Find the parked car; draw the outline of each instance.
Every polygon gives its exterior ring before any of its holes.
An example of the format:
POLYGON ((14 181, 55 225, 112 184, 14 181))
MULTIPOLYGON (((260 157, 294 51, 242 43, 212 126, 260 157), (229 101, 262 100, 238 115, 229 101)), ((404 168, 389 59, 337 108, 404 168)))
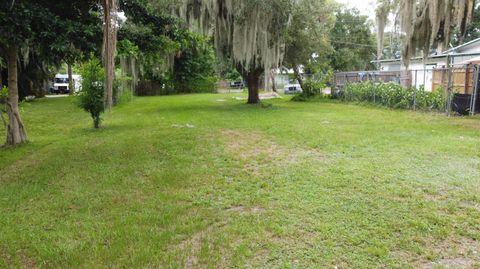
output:
POLYGON ((284 93, 287 94, 295 94, 302 93, 303 91, 300 85, 298 84, 289 84, 284 87, 284 93))
MULTIPOLYGON (((55 94, 65 94, 70 93, 69 85, 68 76, 67 74, 56 74, 54 80, 53 87, 49 88, 50 93, 55 94)), ((76 93, 80 91, 81 85, 81 76, 79 75, 73 75, 74 88, 74 92, 76 93)))
POLYGON ((230 82, 230 88, 235 89, 240 89, 245 88, 245 86, 243 81, 234 81, 230 82))

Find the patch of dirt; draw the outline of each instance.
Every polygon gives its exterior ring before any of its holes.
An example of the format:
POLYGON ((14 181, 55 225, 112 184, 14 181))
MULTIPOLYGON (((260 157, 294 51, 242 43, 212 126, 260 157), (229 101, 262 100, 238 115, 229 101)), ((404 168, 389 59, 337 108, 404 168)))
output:
POLYGON ((27 268, 33 268, 37 267, 36 261, 31 257, 28 255, 23 251, 22 251, 17 252, 17 253, 19 260, 22 265, 22 267, 27 268))
POLYGON ((248 160, 259 157, 261 155, 266 155, 273 159, 277 158, 284 153, 277 144, 268 139, 267 139, 257 132, 243 132, 231 130, 225 130, 221 132, 222 139, 224 143, 224 147, 227 151, 231 153, 235 153, 240 159, 244 160, 248 160))
POLYGON ((476 129, 480 129, 480 120, 472 119, 468 119, 470 120, 465 120, 459 121, 459 122, 454 124, 454 125, 467 128, 476 129))
POLYGON ((262 174, 262 169, 267 167, 276 166, 287 166, 304 160, 315 161, 325 161, 325 156, 317 150, 298 147, 296 148, 289 148, 280 145, 270 138, 259 132, 253 131, 223 130, 220 135, 223 148, 226 152, 234 156, 240 161, 244 163, 243 170, 253 175, 258 176, 262 174))
POLYGON ((480 203, 476 203, 471 201, 466 201, 462 203, 464 207, 478 210, 479 212, 480 210, 480 203))
MULTIPOLYGON (((209 226, 205 229, 195 233, 190 237, 184 240, 179 244, 179 248, 181 252, 185 257, 185 268, 205 268, 205 266, 200 263, 199 258, 202 246, 205 242, 211 246, 210 238, 213 233, 218 229, 225 225, 225 223, 218 223, 209 226)), ((225 264, 227 263, 227 255, 222 255, 222 259, 219 265, 215 268, 226 268, 225 264)), ((224 253, 224 249, 220 248, 219 252, 224 253)))
POLYGON ((6 264, 10 264, 12 262, 12 258, 10 254, 5 250, 0 248, 0 259, 2 259, 6 264))
POLYGON ((450 238, 443 241, 430 247, 434 249, 434 253, 440 258, 431 262, 423 263, 422 268, 435 268, 439 267, 448 268, 472 268, 473 265, 480 262, 480 242, 472 239, 463 237, 464 238, 450 238))
POLYGON ((437 267, 448 269, 473 268, 473 264, 472 261, 464 258, 455 258, 453 259, 444 259, 426 264, 423 268, 439 268, 437 267))
POLYGON ((428 247, 436 259, 432 260, 428 260, 426 257, 417 255, 407 251, 394 251, 394 255, 398 259, 406 264, 412 265, 416 268, 432 269, 441 268, 462 269, 473 268, 480 263, 480 242, 467 238, 463 237, 461 238, 448 238, 443 241, 436 243, 432 243, 426 247, 428 247))
POLYGON ((226 209, 227 213, 228 212, 245 213, 258 214, 265 212, 265 209, 261 207, 256 206, 250 207, 246 207, 242 205, 237 205, 239 206, 234 206, 226 209))
POLYGON ((198 257, 200 254, 202 243, 206 238, 211 230, 209 227, 208 229, 194 234, 193 236, 185 240, 180 243, 179 247, 182 253, 186 255, 185 268, 201 268, 198 259, 198 257))

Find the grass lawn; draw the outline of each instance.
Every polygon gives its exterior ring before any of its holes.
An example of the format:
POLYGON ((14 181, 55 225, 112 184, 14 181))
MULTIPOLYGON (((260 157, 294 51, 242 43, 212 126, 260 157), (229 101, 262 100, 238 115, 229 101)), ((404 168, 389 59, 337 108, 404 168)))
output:
POLYGON ((447 118, 442 115, 342 104, 329 101, 298 103, 283 100, 265 101, 271 105, 249 106, 227 94, 139 98, 106 114, 101 130, 92 130, 89 116, 76 107, 73 98, 42 99, 24 107, 23 116, 31 142, 23 147, 0 149, 0 268, 18 267, 71 268, 409 268, 480 268, 480 118, 447 118))

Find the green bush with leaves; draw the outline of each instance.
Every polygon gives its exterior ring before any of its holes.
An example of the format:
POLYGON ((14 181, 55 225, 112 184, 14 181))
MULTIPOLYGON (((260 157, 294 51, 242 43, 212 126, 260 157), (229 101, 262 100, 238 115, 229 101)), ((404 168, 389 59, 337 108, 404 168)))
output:
POLYGON ((368 102, 392 108, 407 109, 416 109, 432 111, 440 111, 444 110, 446 101, 444 91, 440 89, 434 92, 428 92, 422 87, 417 89, 413 88, 405 88, 400 85, 393 83, 374 83, 369 81, 369 82, 347 84, 338 96, 341 100, 351 102, 368 102))
POLYGON ((6 104, 8 96, 8 88, 5 86, 3 86, 0 90, 0 105, 2 105, 6 104))
POLYGON ((105 73, 100 61, 96 58, 93 57, 81 66, 82 88, 79 98, 79 106, 89 113, 93 120, 94 128, 99 128, 101 120, 100 114, 104 112, 105 108, 104 91, 104 83, 105 73))

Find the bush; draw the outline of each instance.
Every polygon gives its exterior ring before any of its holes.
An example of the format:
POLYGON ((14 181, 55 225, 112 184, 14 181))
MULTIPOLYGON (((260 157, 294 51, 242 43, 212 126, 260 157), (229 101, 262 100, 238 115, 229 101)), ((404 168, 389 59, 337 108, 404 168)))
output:
POLYGON ((6 104, 8 97, 8 88, 5 86, 3 86, 0 90, 0 105, 2 105, 6 104))
POLYGON ((316 96, 322 96, 322 92, 325 87, 325 83, 323 81, 319 81, 310 79, 306 79, 308 80, 305 80, 302 86, 302 93, 298 94, 292 98, 292 101, 298 101, 302 102, 303 101, 307 101, 313 97, 316 96))
POLYGON ((92 57, 88 62, 84 63, 81 67, 82 85, 82 89, 79 96, 79 106, 89 113, 93 120, 94 128, 99 128, 101 121, 100 114, 104 112, 105 108, 104 97, 104 86, 103 82, 105 77, 105 73, 100 62, 97 58, 92 57))
POLYGON ((115 80, 113 82, 113 98, 114 106, 117 106, 132 101, 133 97, 132 87, 133 83, 133 79, 132 77, 121 74, 116 74, 115 80))
POLYGON ((427 92, 422 86, 418 89, 412 88, 405 88, 400 85, 393 83, 373 83, 369 81, 368 82, 349 84, 345 85, 343 90, 337 96, 342 100, 352 102, 368 102, 392 108, 408 109, 412 109, 414 108, 424 110, 434 110, 439 111, 444 110, 446 100, 442 89, 440 89, 435 92, 427 92))

